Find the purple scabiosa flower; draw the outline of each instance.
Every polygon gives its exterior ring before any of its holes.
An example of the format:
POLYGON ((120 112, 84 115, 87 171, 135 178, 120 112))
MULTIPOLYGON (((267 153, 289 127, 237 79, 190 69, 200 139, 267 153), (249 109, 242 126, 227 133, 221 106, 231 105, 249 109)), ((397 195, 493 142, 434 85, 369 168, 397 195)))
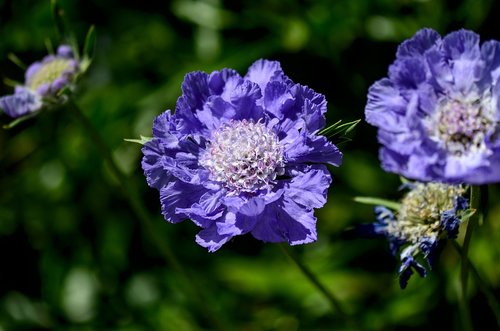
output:
POLYGON ((376 82, 370 87, 365 112, 367 122, 378 127, 378 139, 382 146, 379 155, 384 169, 419 181, 434 181, 452 184, 482 184, 500 181, 500 112, 499 108, 500 84, 500 42, 491 40, 480 45, 479 36, 471 31, 461 30, 450 33, 443 38, 434 30, 424 28, 399 46, 394 63, 390 66, 388 76, 376 82))
POLYGON ((149 186, 159 189, 162 213, 167 221, 174 223, 189 219, 203 229, 196 235, 196 242, 211 252, 215 251, 234 236, 250 233, 256 238, 265 242, 287 242, 292 245, 309 243, 317 240, 316 221, 313 211, 325 204, 331 179, 325 163, 337 166, 341 165, 342 155, 336 146, 317 133, 325 126, 326 101, 324 96, 303 85, 293 83, 283 72, 278 61, 257 60, 243 77, 230 68, 210 73, 193 72, 186 75, 182 87, 183 94, 177 101, 175 115, 167 111, 157 117, 153 125, 153 138, 144 144, 142 165, 149 186))
POLYGON ((401 263, 399 270, 400 284, 401 288, 405 288, 411 275, 416 271, 420 276, 425 277, 427 270, 422 263, 422 258, 427 260, 428 267, 432 267, 439 241, 445 238, 451 239, 456 238, 461 221, 469 215, 469 205, 467 200, 462 196, 465 191, 464 187, 437 183, 414 183, 407 185, 411 190, 403 197, 399 210, 394 212, 383 206, 375 206, 375 212, 377 221, 369 227, 369 233, 386 236, 389 241, 391 253, 395 256, 399 255, 401 263))
POLYGON ((46 105, 61 103, 61 97, 59 93, 62 89, 67 87, 72 88, 72 84, 76 76, 79 72, 80 65, 76 59, 70 46, 66 45, 60 45, 55 55, 49 55, 43 58, 42 61, 36 62, 29 66, 25 74, 25 85, 17 86, 13 95, 4 96, 0 98, 0 107, 9 117, 16 118, 29 115, 41 110, 46 105))

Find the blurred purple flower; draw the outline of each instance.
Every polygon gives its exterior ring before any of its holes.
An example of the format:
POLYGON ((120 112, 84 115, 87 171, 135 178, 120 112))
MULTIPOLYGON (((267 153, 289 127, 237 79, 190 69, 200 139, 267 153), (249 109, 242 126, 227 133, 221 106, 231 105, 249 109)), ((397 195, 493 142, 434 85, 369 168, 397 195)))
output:
POLYGON ((64 87, 70 87, 76 75, 79 71, 79 63, 75 58, 71 47, 67 45, 60 45, 55 55, 49 55, 45 57, 41 61, 31 64, 25 72, 25 85, 17 86, 13 95, 4 96, 0 98, 0 106, 7 115, 13 118, 16 118, 32 114, 42 109, 46 104, 61 101, 58 94, 64 87))
POLYGON ((400 209, 395 213, 383 206, 375 206, 375 211, 377 222, 368 226, 362 226, 363 230, 373 235, 382 235, 388 237, 391 253, 395 256, 399 255, 401 263, 399 271, 401 288, 405 288, 411 275, 416 271, 421 277, 425 277, 427 272, 426 268, 419 261, 420 256, 426 259, 429 267, 432 267, 439 241, 445 238, 451 239, 456 238, 460 224, 468 211, 469 205, 467 200, 462 196, 465 190, 460 186, 456 186, 437 183, 415 183, 405 186, 411 189, 402 199, 400 209))
POLYGON ((341 164, 342 154, 336 146, 317 133, 325 126, 326 99, 306 86, 293 83, 283 72, 278 62, 257 60, 243 78, 231 68, 210 73, 194 72, 187 74, 182 85, 183 94, 177 101, 175 115, 168 110, 155 119, 153 127, 153 139, 144 144, 142 166, 149 185, 159 190, 163 216, 173 224, 189 218, 202 229, 196 237, 196 242, 211 252, 215 251, 234 236, 250 233, 256 238, 265 242, 287 242, 292 245, 309 243, 317 240, 316 221, 312 211, 325 205, 331 178, 324 162, 337 166, 341 164))
POLYGON ((378 127, 378 139, 381 144, 380 157, 384 169, 419 181, 436 181, 448 183, 484 184, 500 181, 500 113, 499 109, 500 83, 500 43, 492 40, 479 45, 479 35, 467 30, 455 31, 442 38, 432 29, 423 29, 410 39, 405 41, 399 46, 394 63, 389 68, 388 77, 375 82, 370 88, 365 113, 367 122, 378 127))

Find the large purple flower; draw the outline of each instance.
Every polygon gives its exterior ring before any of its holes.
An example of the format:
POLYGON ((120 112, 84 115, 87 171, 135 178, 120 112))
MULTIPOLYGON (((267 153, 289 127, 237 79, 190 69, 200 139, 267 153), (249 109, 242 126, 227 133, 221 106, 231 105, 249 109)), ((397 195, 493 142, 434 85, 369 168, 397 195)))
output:
POLYGON ((453 32, 442 38, 432 29, 422 29, 399 46, 394 63, 389 67, 389 75, 373 84, 369 90, 368 99, 365 111, 367 121, 378 128, 378 140, 383 146, 380 151, 380 159, 385 170, 423 181, 437 181, 451 183, 483 184, 500 181, 500 113, 499 106, 500 84, 500 43, 496 41, 487 41, 480 46, 478 35, 471 31, 463 30, 453 32))
POLYGON ((59 103, 61 100, 59 93, 63 88, 67 87, 71 88, 75 77, 79 71, 80 65, 76 59, 70 46, 66 45, 60 45, 55 55, 49 55, 45 57, 41 61, 31 64, 26 71, 24 85, 17 86, 13 95, 4 96, 0 98, 0 106, 9 117, 16 118, 29 115, 41 110, 45 106, 54 103, 59 103))
POLYGON ((142 166, 149 185, 159 190, 163 216, 173 224, 189 218, 202 229, 196 237, 197 243, 213 252, 233 237, 250 232, 255 238, 267 242, 287 242, 292 245, 312 242, 317 239, 316 222, 313 211, 325 204, 331 179, 325 163, 340 166, 342 155, 336 146, 317 133, 325 126, 326 102, 324 96, 303 85, 293 83, 283 72, 278 62, 259 60, 251 66, 246 76, 242 77, 234 70, 226 69, 210 73, 194 72, 187 74, 182 85, 183 94, 177 101, 175 115, 168 110, 155 119, 153 127, 153 139, 144 144, 142 166))

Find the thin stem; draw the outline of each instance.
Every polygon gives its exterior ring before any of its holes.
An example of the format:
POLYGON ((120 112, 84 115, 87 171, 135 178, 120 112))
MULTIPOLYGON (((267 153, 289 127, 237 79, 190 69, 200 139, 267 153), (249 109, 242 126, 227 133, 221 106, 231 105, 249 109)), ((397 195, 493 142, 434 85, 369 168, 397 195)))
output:
MULTIPOLYGON (((496 296, 491 290, 490 286, 484 280, 479 273, 477 269, 468 257, 468 262, 469 268, 472 272, 472 276, 473 276, 478 286, 481 291, 485 296, 492 311, 495 316, 499 330, 500 328, 500 304, 497 300, 496 296)), ((463 251, 462 253, 462 248, 456 241, 452 241, 453 246, 462 257, 463 251)))
POLYGON ((181 264, 172 250, 155 229, 154 224, 150 218, 149 214, 144 207, 137 192, 139 191, 133 187, 133 183, 119 168, 114 160, 108 147, 97 130, 74 102, 70 102, 68 105, 95 145, 102 157, 106 162, 115 176, 123 190, 132 210, 138 219, 142 222, 146 229, 149 237, 151 238, 153 243, 159 250, 161 254, 167 262, 178 273, 183 277, 187 284, 186 288, 190 291, 191 296, 195 299, 199 309, 212 324, 216 330, 228 330, 224 322, 217 318, 211 305, 207 304, 209 302, 203 290, 184 268, 181 264))
MULTIPOLYGON (((290 250, 287 246, 283 244, 279 244, 281 250, 300 270, 304 275, 327 299, 334 310, 343 318, 344 318, 351 327, 357 326, 356 321, 346 314, 339 300, 324 286, 310 269, 305 265, 301 262, 297 255, 290 251, 290 250)), ((360 330, 359 326, 358 328, 353 329, 360 330)))
POLYGON ((469 249, 473 231, 479 222, 482 213, 481 208, 480 186, 471 186, 470 191, 470 208, 475 210, 475 212, 469 219, 462 247, 461 262, 461 271, 460 275, 461 285, 461 290, 460 303, 461 313, 464 330, 473 330, 471 319, 469 303, 467 296, 467 292, 469 273, 469 266, 468 251, 469 249))

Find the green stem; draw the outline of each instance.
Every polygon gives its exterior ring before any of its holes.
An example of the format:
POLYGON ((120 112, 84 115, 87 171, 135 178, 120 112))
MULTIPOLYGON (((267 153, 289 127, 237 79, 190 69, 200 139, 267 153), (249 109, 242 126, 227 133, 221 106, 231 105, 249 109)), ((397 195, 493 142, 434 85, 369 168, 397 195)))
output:
POLYGON ((70 102, 68 105, 95 145, 102 157, 108 165, 118 181, 123 190, 132 210, 138 219, 142 222, 146 229, 149 237, 151 238, 153 243, 159 250, 161 254, 167 262, 178 273, 183 277, 187 284, 186 289, 191 292, 191 297, 195 300, 198 307, 204 315, 213 325, 216 330, 228 330, 224 323, 214 315, 214 310, 210 304, 202 288, 183 267, 172 250, 165 241, 155 229, 154 224, 150 218, 149 214, 144 207, 137 192, 139 191, 134 187, 132 182, 119 168, 114 160, 108 147, 95 127, 74 102, 70 102))
MULTIPOLYGON (((481 291, 485 296, 492 311, 495 316, 497 324, 500 330, 500 304, 497 299, 495 295, 491 290, 490 286, 484 280, 479 273, 477 269, 474 265, 469 258, 468 261, 469 268, 472 272, 472 276, 473 276, 478 286, 481 291)), ((456 241, 452 241, 453 246, 462 257, 463 251, 462 253, 462 248, 456 241)))
POLYGON ((345 312, 341 305, 339 300, 332 294, 306 266, 300 260, 297 255, 290 251, 290 249, 284 244, 279 244, 282 251, 300 270, 304 275, 327 299, 332 307, 348 324, 352 329, 361 330, 357 325, 357 322, 348 315, 345 312))
POLYGON ((467 296, 467 291, 469 275, 469 264, 468 253, 473 231, 479 222, 482 213, 481 208, 481 191, 479 186, 471 186, 470 191, 470 208, 475 210, 475 213, 469 218, 462 247, 461 258, 461 271, 460 275, 461 285, 460 306, 462 319, 464 330, 473 330, 471 319, 469 303, 467 296))

